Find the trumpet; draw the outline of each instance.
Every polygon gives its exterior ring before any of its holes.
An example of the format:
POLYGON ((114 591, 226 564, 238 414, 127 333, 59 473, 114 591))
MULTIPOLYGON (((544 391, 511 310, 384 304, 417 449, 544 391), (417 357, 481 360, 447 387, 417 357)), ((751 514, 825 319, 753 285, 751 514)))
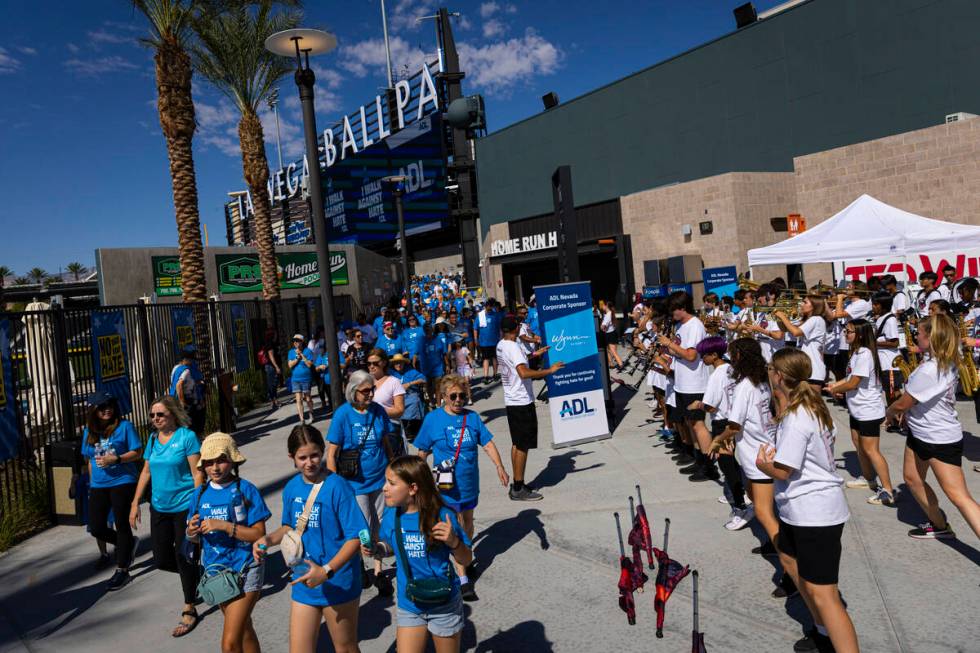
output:
POLYGON ((747 278, 743 278, 738 280, 739 289, 744 290, 754 291, 758 290, 761 285, 761 283, 747 278))

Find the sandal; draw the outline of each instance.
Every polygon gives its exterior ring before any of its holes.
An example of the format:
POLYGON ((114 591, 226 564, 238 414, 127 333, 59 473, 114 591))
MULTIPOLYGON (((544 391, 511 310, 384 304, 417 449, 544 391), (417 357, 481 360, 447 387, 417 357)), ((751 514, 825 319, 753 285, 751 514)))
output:
POLYGON ((181 612, 181 617, 189 616, 193 617, 193 621, 191 623, 187 623, 181 620, 172 632, 172 637, 177 638, 187 635, 196 628, 200 620, 200 617, 196 610, 190 610, 181 612))

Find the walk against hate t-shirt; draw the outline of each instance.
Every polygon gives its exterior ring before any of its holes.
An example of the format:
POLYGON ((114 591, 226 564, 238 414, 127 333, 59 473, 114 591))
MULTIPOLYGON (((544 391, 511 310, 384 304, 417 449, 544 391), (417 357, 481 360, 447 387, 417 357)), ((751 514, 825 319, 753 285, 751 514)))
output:
MULTIPOLYGON (((312 368, 308 366, 305 362, 299 359, 299 353, 295 348, 291 348, 288 354, 288 361, 298 360, 300 361, 292 368, 291 378, 293 382, 310 383, 312 380, 312 368)), ((307 347, 302 353, 305 358, 311 363, 315 363, 315 357, 312 351, 307 347)))
POLYGON ((787 414, 779 422, 777 432, 775 462, 794 470, 787 480, 775 480, 774 493, 780 519, 788 524, 804 527, 829 526, 844 523, 849 517, 849 512, 842 488, 843 480, 836 472, 834 453, 836 430, 828 430, 802 406, 787 414))
POLYGON ((503 316, 501 312, 496 310, 490 311, 488 309, 485 313, 485 326, 478 326, 479 346, 486 347, 492 347, 497 345, 501 338, 500 330, 500 326, 503 316))
POLYGON ((420 354, 422 344, 424 340, 424 329, 420 326, 418 327, 411 327, 404 330, 401 335, 402 345, 402 351, 407 351, 411 358, 420 354))
MULTIPOLYGON (((401 514, 400 521, 404 551, 414 579, 419 580, 423 578, 449 578, 450 552, 449 548, 440 542, 428 543, 419 525, 419 512, 401 514)), ((418 606, 408 598, 405 590, 408 580, 400 555, 395 534, 395 512, 398 508, 390 507, 384 511, 380 528, 379 539, 389 545, 395 553, 397 576, 397 604, 400 609, 416 614, 421 614, 432 610, 430 606, 418 606)), ((467 547, 471 546, 471 541, 460 526, 455 513, 443 507, 439 515, 440 521, 444 521, 448 515, 454 533, 467 547)), ((456 600, 459 594, 460 588, 458 577, 452 572, 453 584, 452 594, 448 602, 456 600)))
POLYGON ((850 355, 847 366, 847 377, 856 376, 861 378, 858 387, 846 393, 846 400, 850 414, 855 420, 862 421, 882 420, 885 416, 885 403, 883 398, 881 384, 875 369, 874 357, 870 349, 862 347, 850 355))
MULTIPOLYGON (((199 514, 200 520, 211 519, 227 521, 240 526, 250 527, 271 517, 271 513, 255 485, 244 479, 230 481, 222 485, 209 480, 203 491, 195 490, 187 512, 187 521, 190 521, 194 514, 199 514)), ((204 567, 215 564, 225 566, 236 572, 241 572, 252 559, 252 543, 233 538, 228 534, 218 531, 200 534, 202 545, 202 563, 204 567)))
POLYGON ((764 444, 773 444, 775 437, 776 426, 770 411, 771 396, 768 384, 764 382, 756 387, 749 378, 744 378, 737 383, 728 416, 728 421, 738 424, 741 428, 736 438, 735 455, 745 475, 751 480, 765 480, 770 478, 759 470, 755 463, 759 447, 764 444))
POLYGON ((476 499, 479 494, 479 451, 492 440, 493 436, 486 427, 478 414, 470 410, 464 410, 461 414, 451 415, 443 407, 427 414, 413 445, 421 451, 431 451, 433 455, 432 463, 434 467, 444 461, 453 461, 465 418, 465 433, 455 467, 455 485, 451 490, 441 493, 444 500, 458 505, 476 499))
POLYGON ((810 316, 800 327, 803 333, 799 343, 800 349, 807 355, 811 363, 811 371, 810 380, 823 382, 826 377, 826 368, 823 356, 824 346, 827 335, 827 327, 825 319, 821 316, 810 316))
POLYGON ((940 370, 934 358, 928 357, 911 373, 904 389, 918 402, 906 412, 906 423, 915 438, 931 444, 950 444, 958 442, 963 439, 963 430, 956 413, 956 389, 958 381, 958 373, 955 366, 940 370))
POLYGON ((82 440, 81 455, 92 463, 91 467, 90 488, 105 488, 136 483, 140 471, 137 462, 119 463, 105 467, 99 467, 96 463, 96 455, 104 455, 110 452, 120 457, 130 451, 138 451, 144 447, 132 423, 127 420, 121 420, 109 436, 100 438, 99 442, 94 445, 88 444, 89 428, 85 428, 82 440))
POLYGON ((152 434, 147 443, 145 458, 150 466, 151 480, 151 505, 157 512, 168 513, 184 512, 195 488, 188 457, 200 453, 200 446, 196 435, 188 427, 179 427, 164 445, 158 441, 158 433, 152 434))
POLYGON ((348 402, 336 410, 328 431, 328 442, 337 445, 343 450, 351 450, 360 449, 361 475, 348 480, 356 495, 367 494, 382 488, 385 480, 384 473, 388 462, 383 445, 383 435, 394 428, 383 407, 372 402, 363 414, 359 412, 348 402))
POLYGON ((717 420, 725 421, 729 411, 732 397, 734 393, 735 382, 731 374, 732 369, 730 363, 724 363, 712 369, 702 401, 706 405, 716 409, 711 415, 712 423, 717 420))
POLYGON ((375 346, 380 349, 381 349, 390 357, 397 353, 405 352, 407 350, 402 341, 401 337, 396 335, 394 338, 390 338, 386 335, 382 333, 379 337, 375 346))
POLYGON ((429 378, 436 378, 445 375, 445 348, 442 340, 435 336, 425 338, 423 343, 420 358, 420 366, 423 373, 429 378))
POLYGON ((502 339, 496 344, 496 356, 498 361, 503 389, 505 406, 521 406, 531 404, 533 400, 532 380, 529 378, 521 379, 517 369, 519 365, 528 365, 528 360, 517 341, 502 339))
POLYGON ((425 380, 425 377, 417 370, 408 366, 403 374, 393 371, 391 375, 399 380, 405 392, 404 397, 405 409, 401 419, 406 420, 423 419, 422 398, 423 385, 415 385, 405 388, 405 385, 420 380, 425 380))
MULTIPOLYGON (((693 361, 688 361, 679 355, 674 362, 674 377, 675 391, 684 394, 700 394, 704 393, 710 373, 709 369, 697 355, 693 361)), ((686 349, 694 348, 699 343, 707 337, 707 332, 702 322, 697 317, 692 317, 678 327, 674 340, 681 348, 686 349)))
MULTIPOLYGON (((349 483, 339 475, 330 473, 324 480, 311 509, 307 525, 302 536, 304 559, 308 559, 321 566, 328 564, 346 542, 359 538, 360 531, 369 527, 356 502, 354 491, 349 483)), ((335 570, 332 578, 315 588, 310 588, 301 583, 292 586, 292 599, 299 603, 316 606, 339 605, 358 598, 362 592, 361 577, 361 558, 359 552, 346 564, 335 570)), ((296 474, 285 486, 282 496, 282 525, 295 528, 298 518, 303 514, 306 502, 313 487, 301 474, 296 474)))

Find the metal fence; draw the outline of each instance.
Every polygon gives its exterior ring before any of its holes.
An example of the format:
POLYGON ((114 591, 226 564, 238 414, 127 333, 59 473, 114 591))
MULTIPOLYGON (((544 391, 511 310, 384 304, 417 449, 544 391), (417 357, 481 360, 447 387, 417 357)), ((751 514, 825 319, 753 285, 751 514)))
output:
MULTIPOLYGON (((217 406, 219 375, 230 372, 238 379, 258 370, 256 351, 268 334, 274 334, 282 357, 294 332, 310 335, 323 323, 318 296, 286 299, 266 305, 259 300, 172 304, 141 304, 82 309, 51 308, 46 310, 0 313, 0 330, 5 332, 8 351, 3 351, 5 369, 9 366, 12 378, 5 384, 0 379, 1 416, 14 418, 0 420, 1 437, 13 454, 5 457, 0 446, 0 511, 20 507, 32 488, 48 483, 46 447, 67 440, 78 440, 84 431, 88 397, 100 383, 116 396, 129 395, 123 410, 145 440, 150 432, 149 406, 156 397, 168 393, 172 371, 184 346, 194 343, 200 350, 199 363, 205 375, 209 408, 217 406)), ((360 309, 349 296, 335 296, 336 310, 349 320, 360 309)), ((215 410, 209 410, 209 426, 217 428, 215 410)))

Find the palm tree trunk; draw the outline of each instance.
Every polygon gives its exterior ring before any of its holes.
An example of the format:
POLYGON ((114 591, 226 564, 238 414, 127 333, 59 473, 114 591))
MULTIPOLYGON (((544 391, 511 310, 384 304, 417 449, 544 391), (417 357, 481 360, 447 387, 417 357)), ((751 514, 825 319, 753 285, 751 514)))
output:
POLYGON ((242 153, 243 173, 250 190, 254 207, 255 240, 261 268, 263 291, 263 297, 267 302, 280 300, 280 292, 271 221, 271 207, 268 195, 267 185, 269 177, 268 162, 266 156, 262 125, 256 113, 250 109, 243 112, 238 128, 242 153))

